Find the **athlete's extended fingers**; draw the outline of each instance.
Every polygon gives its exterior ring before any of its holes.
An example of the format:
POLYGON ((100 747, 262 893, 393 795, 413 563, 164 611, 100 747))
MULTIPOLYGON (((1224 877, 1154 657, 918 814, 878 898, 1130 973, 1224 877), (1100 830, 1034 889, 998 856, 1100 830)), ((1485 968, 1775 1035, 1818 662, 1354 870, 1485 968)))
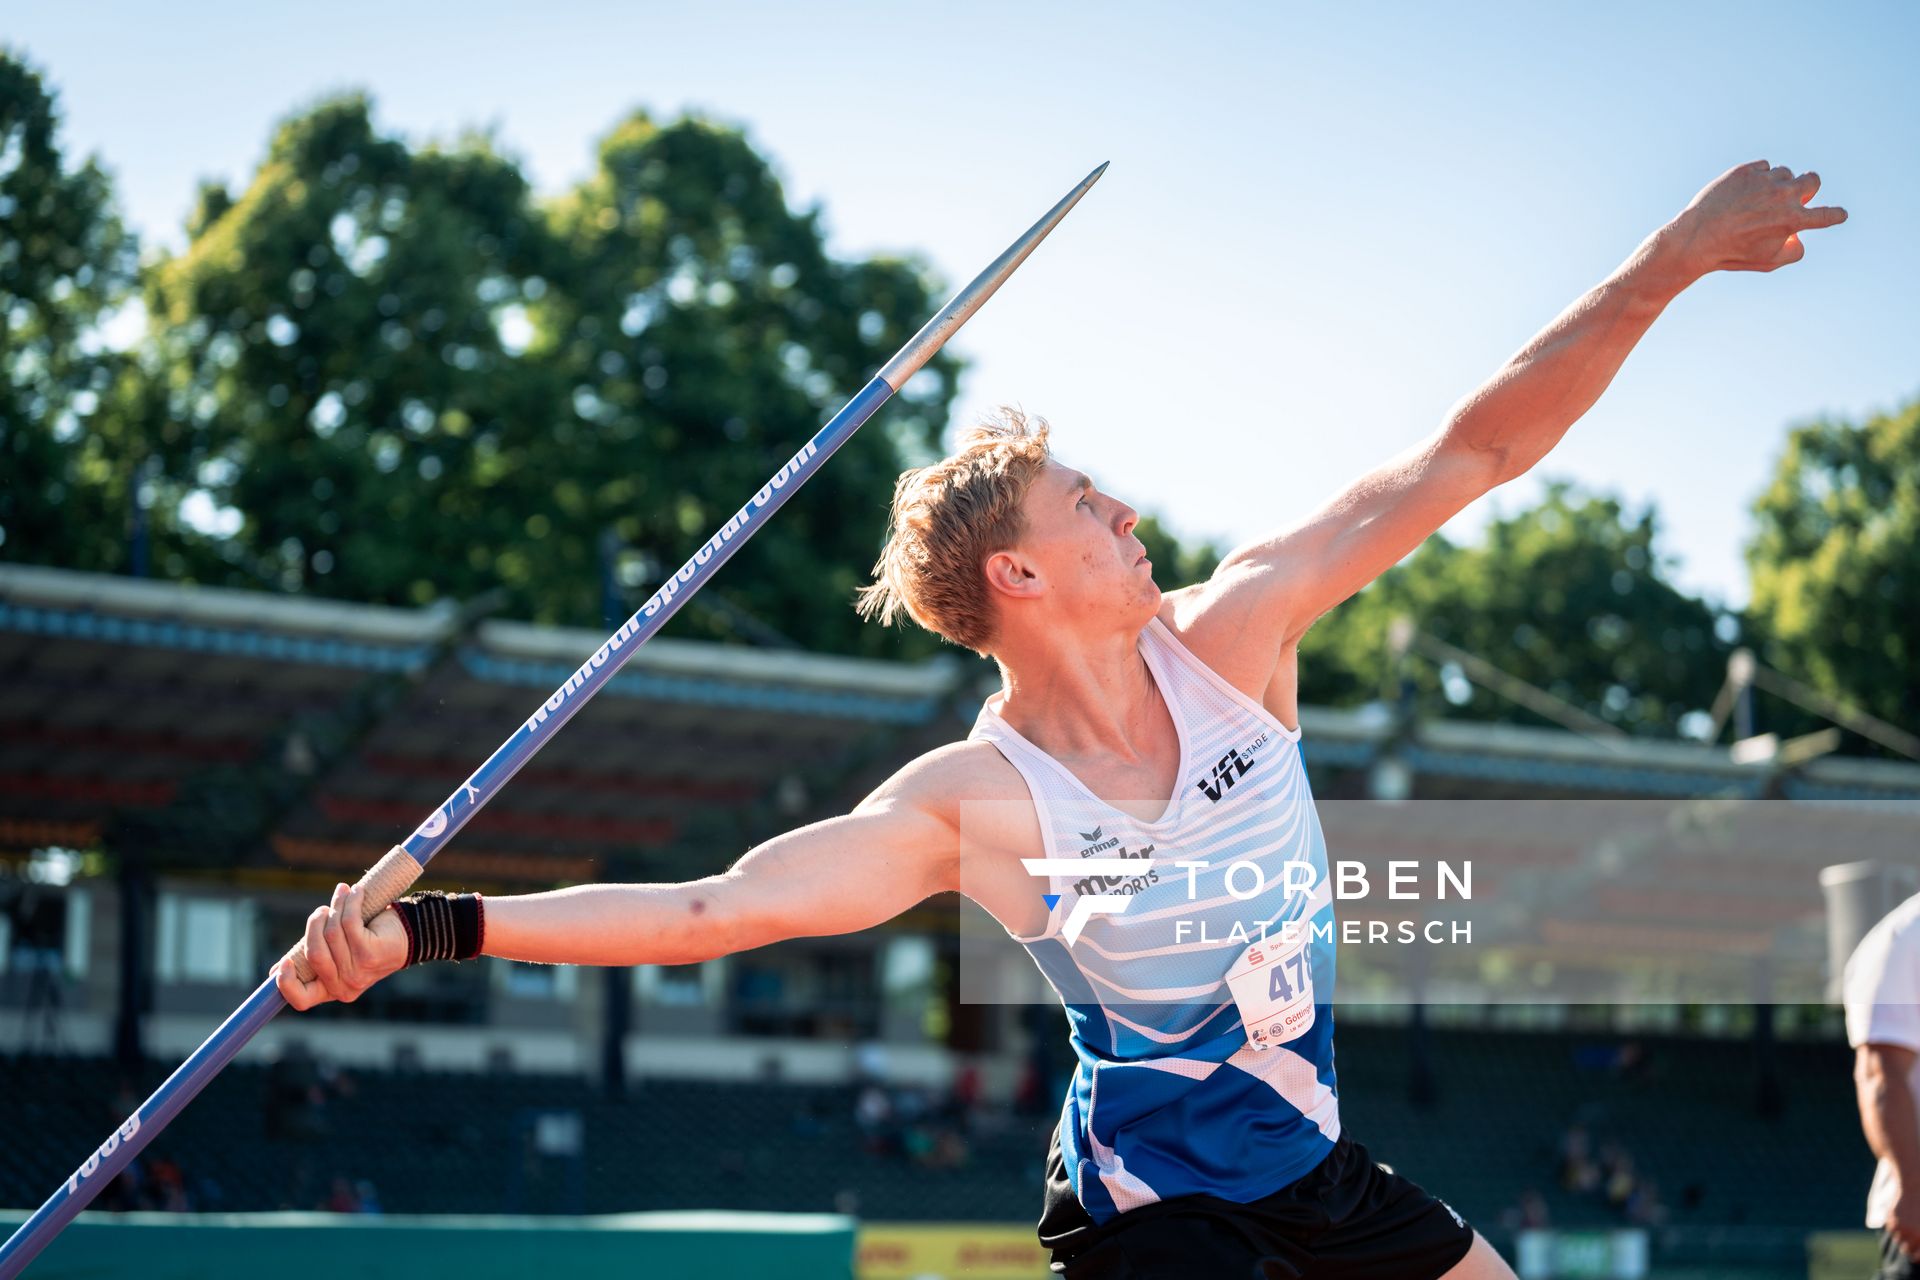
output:
POLYGON ((1820 186, 1820 178, 1817 172, 1809 170, 1794 180, 1792 184, 1800 201, 1803 205, 1809 202, 1820 186))
POLYGON ((1846 221, 1849 213, 1842 207, 1836 206, 1820 206, 1803 209, 1800 230, 1824 228, 1837 225, 1846 221))

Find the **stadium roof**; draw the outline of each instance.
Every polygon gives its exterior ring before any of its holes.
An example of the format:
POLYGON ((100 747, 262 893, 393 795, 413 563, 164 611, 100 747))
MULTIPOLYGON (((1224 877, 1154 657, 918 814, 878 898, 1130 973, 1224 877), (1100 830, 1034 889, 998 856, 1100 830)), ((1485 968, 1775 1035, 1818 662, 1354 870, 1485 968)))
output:
MULTIPOLYGON (((242 873, 351 878, 441 802, 604 637, 598 632, 491 620, 448 606, 404 610, 0 564, 0 853, 48 846, 144 848, 242 873)), ((435 865, 473 884, 576 882, 647 866, 650 876, 700 874, 738 854, 743 829, 756 838, 844 803, 915 750, 962 735, 978 704, 978 668, 955 656, 904 664, 660 639, 643 646, 615 681, 504 790, 435 865)), ((1414 772, 1416 797, 1574 799, 1774 796, 1910 807, 1920 796, 1920 766, 1828 756, 1785 771, 1733 761, 1726 748, 1634 739, 1587 739, 1562 731, 1475 722, 1396 724, 1386 710, 1306 708, 1302 712, 1306 761, 1322 798, 1367 795, 1366 773, 1392 753, 1414 772)), ((1538 919, 1707 929, 1727 922, 1710 908, 1652 912, 1685 901, 1650 879, 1615 878, 1579 903, 1542 904, 1538 919)))
MULTIPOLYGON (((249 852, 242 864, 356 873, 409 831, 605 639, 600 633, 471 618, 448 606, 411 610, 149 582, 21 566, 0 567, 0 850, 93 845, 126 823, 159 839, 236 838, 249 852)), ((962 667, 953 657, 903 664, 655 639, 502 793, 435 865, 479 880, 556 882, 591 878, 609 856, 640 856, 672 847, 691 810, 806 809, 864 759, 947 715, 962 667)))

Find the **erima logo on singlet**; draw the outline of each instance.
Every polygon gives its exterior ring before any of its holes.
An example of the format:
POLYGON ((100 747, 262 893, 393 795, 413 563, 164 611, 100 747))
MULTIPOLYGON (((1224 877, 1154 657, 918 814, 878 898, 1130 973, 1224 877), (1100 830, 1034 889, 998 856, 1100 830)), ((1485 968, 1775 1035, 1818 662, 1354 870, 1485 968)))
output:
MULTIPOLYGON (((1203 792, 1211 803, 1217 803, 1227 791, 1231 789, 1239 777, 1244 776, 1257 762, 1248 756, 1243 756, 1238 748, 1229 750, 1213 767, 1209 776, 1201 779, 1194 784, 1203 792)), ((1249 753, 1260 744, 1257 742, 1248 748, 1249 753)))
POLYGON ((1103 827, 1097 825, 1092 832, 1079 832, 1080 837, 1089 843, 1081 850, 1080 857, 1090 857, 1117 847, 1119 843, 1118 838, 1103 838, 1103 827))

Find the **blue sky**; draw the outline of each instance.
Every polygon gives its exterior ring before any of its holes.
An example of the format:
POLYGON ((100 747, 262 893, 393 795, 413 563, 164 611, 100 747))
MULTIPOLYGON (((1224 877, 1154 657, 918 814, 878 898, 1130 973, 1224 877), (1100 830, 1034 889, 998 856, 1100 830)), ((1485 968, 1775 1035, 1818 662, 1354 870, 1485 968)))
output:
POLYGON ((190 2, 153 9, 41 3, 9 5, 0 36, 38 62, 62 94, 69 148, 97 154, 115 175, 128 218, 149 243, 176 245, 197 177, 247 181, 277 118, 333 89, 370 90, 383 126, 418 141, 489 126, 546 192, 586 174, 596 138, 635 105, 663 116, 691 106, 745 126, 800 204, 821 202, 836 253, 919 252, 957 286, 1098 161, 1113 161, 1100 186, 955 343, 972 362, 959 412, 1012 400, 1051 419, 1061 456, 1185 534, 1235 541, 1301 515, 1360 472, 1434 429, 1451 407, 1725 168, 1761 158, 1823 175, 1820 201, 1850 209, 1845 227, 1809 234, 1806 260, 1776 273, 1709 276, 1669 308, 1602 400, 1533 473, 1464 512, 1447 533, 1470 539, 1489 513, 1534 501, 1540 476, 1565 477, 1657 507, 1681 584, 1728 603, 1744 602, 1747 513, 1791 424, 1824 414, 1862 417, 1920 395, 1920 146, 1920 4, 1505 5, 578 4, 433 6, 344 2, 322 7, 190 2))

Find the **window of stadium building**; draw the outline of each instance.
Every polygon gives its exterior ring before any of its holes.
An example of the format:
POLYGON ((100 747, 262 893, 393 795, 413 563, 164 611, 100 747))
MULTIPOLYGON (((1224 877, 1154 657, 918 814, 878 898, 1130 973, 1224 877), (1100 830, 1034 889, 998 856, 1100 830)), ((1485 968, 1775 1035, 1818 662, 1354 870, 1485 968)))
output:
POLYGON ((734 958, 727 1015, 731 1031, 749 1035, 816 1037, 869 1037, 878 1029, 878 979, 874 952, 776 946, 734 958))
POLYGON ((155 962, 158 979, 167 982, 252 983, 258 979, 261 966, 256 959, 257 909, 253 902, 241 899, 192 897, 163 892, 158 899, 155 962))
POLYGON ((509 996, 532 999, 569 999, 577 992, 579 970, 575 966, 542 965, 505 960, 497 967, 501 989, 509 996))
MULTIPOLYGON (((708 1003, 708 988, 707 965, 697 964, 662 966, 644 966, 636 970, 637 988, 646 1001, 653 1004, 672 1007, 699 1007, 708 1003)), ((723 968, 722 962, 714 962, 723 968)))

